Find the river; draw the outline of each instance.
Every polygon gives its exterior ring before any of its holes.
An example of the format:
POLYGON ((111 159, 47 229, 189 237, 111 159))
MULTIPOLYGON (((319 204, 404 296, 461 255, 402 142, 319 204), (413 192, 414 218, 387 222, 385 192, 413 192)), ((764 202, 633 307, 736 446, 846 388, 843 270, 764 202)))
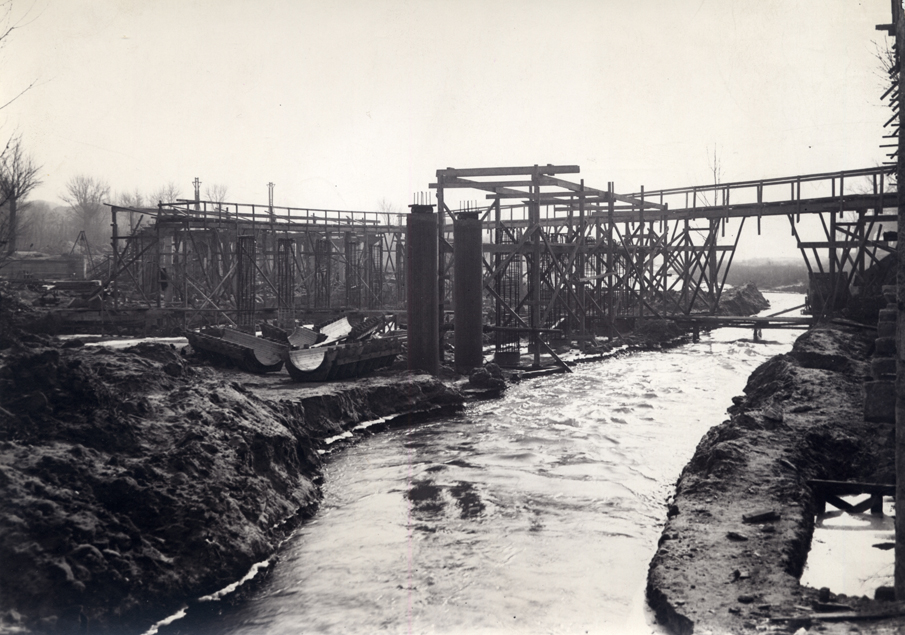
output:
MULTIPOLYGON (((459 415, 369 436, 330 452, 325 470, 324 499, 315 517, 301 526, 266 568, 260 582, 239 601, 211 603, 210 609, 162 628, 160 633, 228 634, 363 633, 657 633, 643 595, 647 570, 665 519, 667 498, 704 432, 724 420, 732 396, 741 394, 749 374, 768 357, 788 351, 799 331, 764 331, 765 342, 752 342, 750 330, 723 329, 702 335, 701 342, 659 352, 643 352, 576 366, 574 374, 542 377, 510 387, 502 399, 471 404, 459 415)), ((801 295, 766 294, 772 305, 765 315, 801 303, 801 295)))

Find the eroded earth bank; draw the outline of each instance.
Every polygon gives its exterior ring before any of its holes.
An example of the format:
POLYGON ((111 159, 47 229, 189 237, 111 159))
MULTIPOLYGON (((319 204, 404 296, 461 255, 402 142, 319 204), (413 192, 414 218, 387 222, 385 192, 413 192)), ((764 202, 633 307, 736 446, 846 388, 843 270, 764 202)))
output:
POLYGON ((877 332, 820 327, 799 336, 791 352, 768 360, 751 375, 742 397, 735 397, 728 420, 708 431, 680 477, 656 555, 650 564, 647 593, 660 621, 675 633, 795 632, 802 628, 819 632, 898 632, 904 620, 901 604, 824 593, 799 585, 815 525, 816 501, 808 479, 894 483, 895 477, 893 448, 894 424, 865 422, 863 406, 863 383, 870 378, 868 359, 877 332), (820 610, 860 613, 856 618, 836 620, 820 610))
MULTIPOLYGON (((450 381, 394 371, 357 381, 307 387, 289 382, 286 376, 257 376, 192 364, 169 345, 143 344, 119 350, 24 332, 5 323, 0 351, 0 558, 0 631, 137 633, 179 609, 186 601, 213 593, 244 576, 253 564, 269 557, 302 519, 313 513, 319 500, 320 448, 329 439, 362 423, 394 415, 415 416, 461 406, 464 396, 450 381)), ((811 417, 830 404, 816 386, 799 407, 771 379, 759 402, 752 392, 733 417, 755 432, 784 431, 798 415, 811 417)), ((810 336, 816 356, 800 368, 851 379, 863 374, 868 341, 851 332, 810 336), (826 342, 834 342, 841 353, 825 353, 826 342), (829 355, 832 368, 812 368, 829 355)), ((686 614, 691 604, 681 580, 657 575, 659 569, 687 577, 691 572, 681 550, 660 549, 652 569, 652 598, 664 617, 680 628, 692 623, 686 614)), ((682 481, 705 483, 688 491, 702 493, 745 453, 731 444, 691 463, 682 481), (706 472, 694 477, 698 462, 706 472)), ((652 321, 623 341, 627 350, 652 348, 681 334, 652 321)), ((688 504, 681 483, 677 503, 681 513, 670 520, 664 545, 679 547, 688 504)), ((748 315, 766 306, 760 297, 733 311, 748 315)), ((720 435, 716 428, 701 445, 717 445, 737 437, 720 435)), ((838 473, 815 461, 813 475, 837 479, 838 473)), ((713 493, 701 496, 717 515, 719 486, 712 486, 713 493)), ((804 556, 800 553, 789 560, 793 577, 804 556)), ((798 545, 806 544, 807 529, 795 534, 798 545)), ((751 497, 745 504, 757 509, 765 503, 751 497)), ((794 467, 797 455, 784 456, 794 467)), ((806 491, 793 500, 808 501, 806 491)), ((800 364, 792 354, 786 363, 800 364)), ((851 398, 860 389, 851 384, 851 398)))
POLYGON ((144 344, 123 350, 71 345, 45 336, 26 335, 1 353, 0 380, 0 588, 3 630, 26 629, 39 632, 140 632, 178 609, 186 600, 212 593, 244 576, 252 565, 270 556, 299 521, 314 510, 319 498, 320 459, 317 450, 324 440, 358 424, 391 415, 420 413, 462 404, 459 392, 427 375, 396 374, 314 389, 291 384, 287 378, 261 378, 254 390, 218 370, 194 367, 168 345, 144 344))

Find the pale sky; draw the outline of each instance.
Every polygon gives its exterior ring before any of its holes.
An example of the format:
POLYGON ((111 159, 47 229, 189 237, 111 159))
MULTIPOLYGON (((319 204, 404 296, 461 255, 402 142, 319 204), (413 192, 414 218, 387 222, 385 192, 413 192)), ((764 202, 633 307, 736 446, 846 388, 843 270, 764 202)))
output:
POLYGON ((80 173, 108 181, 114 192, 151 191, 173 180, 188 199, 196 176, 206 185, 225 184, 230 202, 267 203, 267 182, 274 182, 276 205, 374 211, 382 198, 403 210, 417 192, 427 190, 437 168, 577 163, 588 186, 627 192, 712 182, 709 161, 716 147, 725 182, 867 167, 884 161, 882 125, 892 113, 880 101, 884 88, 877 50, 887 39, 874 25, 890 22, 890 0, 544 0, 337 0, 13 0, 13 18, 19 25, 0 52, 0 104, 34 81, 36 85, 0 113, 0 133, 18 132, 43 170, 43 183, 30 197, 57 203, 68 179, 80 173))

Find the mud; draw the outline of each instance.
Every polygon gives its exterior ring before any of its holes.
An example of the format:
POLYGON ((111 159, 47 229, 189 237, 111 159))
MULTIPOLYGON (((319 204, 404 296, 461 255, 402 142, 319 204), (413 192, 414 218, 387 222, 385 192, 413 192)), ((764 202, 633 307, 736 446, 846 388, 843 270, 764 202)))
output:
POLYGON ((0 543, 0 630, 28 629, 34 632, 137 633, 180 608, 185 601, 215 592, 242 577, 253 564, 269 557, 297 523, 315 509, 319 499, 320 449, 324 440, 360 423, 402 413, 416 413, 462 405, 462 395, 449 385, 426 375, 401 374, 302 388, 283 377, 252 379, 248 375, 195 367, 168 345, 145 344, 122 350, 65 344, 44 336, 22 335, 0 354, 0 543))
POLYGON ((851 598, 801 586, 798 581, 806 562, 815 523, 816 503, 807 479, 852 480, 882 483, 894 483, 894 424, 863 421, 863 382, 870 378, 868 360, 874 333, 819 327, 800 336, 789 354, 777 356, 756 369, 749 379, 744 396, 734 398, 729 419, 708 431, 678 481, 659 546, 649 568, 647 596, 659 619, 673 633, 718 633, 793 632, 802 627, 828 632, 894 632, 902 617, 882 619, 869 616, 899 611, 904 607, 866 598, 851 598), (834 603, 849 607, 860 614, 857 619, 831 621, 818 610, 834 603))

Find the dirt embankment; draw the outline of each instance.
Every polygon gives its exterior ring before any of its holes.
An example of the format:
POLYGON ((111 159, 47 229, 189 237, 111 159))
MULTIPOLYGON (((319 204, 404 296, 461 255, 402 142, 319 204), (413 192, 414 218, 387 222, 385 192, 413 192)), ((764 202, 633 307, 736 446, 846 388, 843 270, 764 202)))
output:
POLYGON ((164 345, 141 345, 120 352, 102 347, 68 347, 50 338, 23 336, 25 340, 0 353, 0 540, 0 630, 24 628, 39 632, 137 632, 174 611, 186 600, 212 593, 243 576, 252 564, 271 555, 282 539, 319 501, 320 441, 365 420, 461 403, 461 395, 438 380, 422 374, 365 380, 324 390, 303 390, 283 379, 259 393, 210 369, 190 367, 176 351, 164 345))
MULTIPOLYGON (((800 586, 798 580, 805 564, 814 527, 815 499, 807 479, 851 480, 894 483, 893 424, 863 421, 863 382, 870 377, 867 359, 874 334, 819 327, 800 336, 789 354, 777 356, 759 367, 750 377, 743 397, 735 397, 729 420, 709 430, 680 477, 657 552, 650 565, 647 594, 660 620, 675 633, 792 631, 813 624, 820 631, 848 632, 851 623, 823 624, 811 609, 818 598, 818 591, 800 586), (745 523, 743 516, 770 511, 777 512, 777 519, 745 523)), ((834 600, 866 612, 880 605, 872 600, 830 596, 834 600)), ((858 624, 861 631, 883 630, 882 620, 858 624)))

